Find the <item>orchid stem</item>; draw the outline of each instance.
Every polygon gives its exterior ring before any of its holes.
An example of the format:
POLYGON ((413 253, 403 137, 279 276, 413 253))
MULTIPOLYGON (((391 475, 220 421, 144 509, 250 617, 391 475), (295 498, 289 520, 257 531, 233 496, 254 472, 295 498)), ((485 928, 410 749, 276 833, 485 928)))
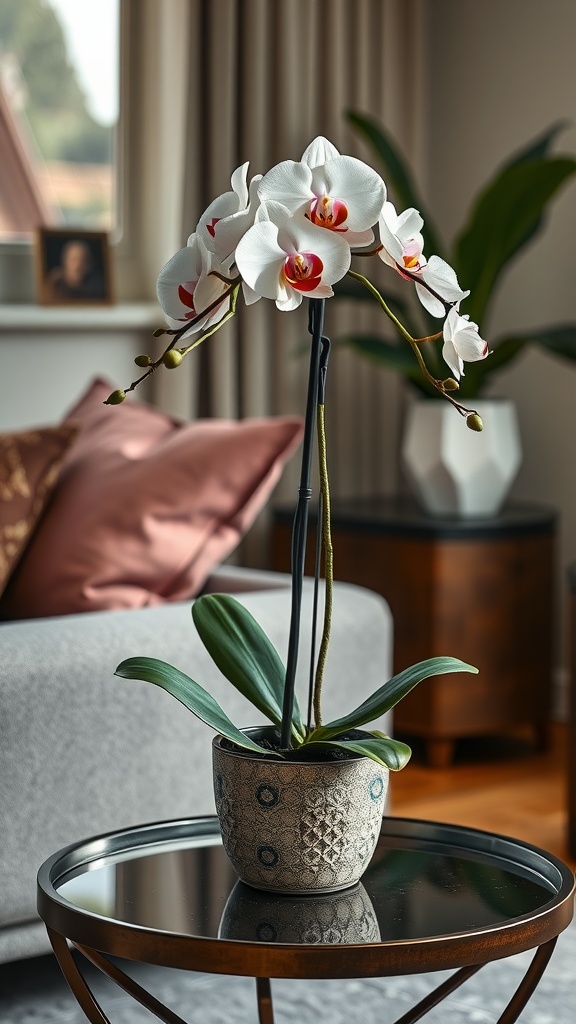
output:
POLYGON ((292 531, 292 544, 291 565, 292 587, 291 612, 286 672, 283 700, 281 730, 281 748, 286 749, 290 748, 291 733, 300 632, 300 622, 308 521, 308 509, 311 496, 311 475, 314 428, 319 390, 319 373, 324 313, 324 300, 311 299, 309 310, 309 331, 312 335, 307 400, 305 416, 301 471, 297 502, 292 531))
POLYGON ((327 452, 325 422, 325 407, 323 399, 318 405, 317 414, 318 447, 319 459, 320 484, 322 497, 322 536, 324 552, 325 596, 323 632, 320 645, 314 685, 313 697, 314 717, 315 728, 319 728, 322 724, 321 701, 324 671, 330 639, 331 631, 333 596, 333 551, 331 535, 331 515, 328 470, 327 465, 327 452))
POLYGON ((400 333, 410 345, 415 355, 421 370, 423 374, 430 384, 458 408, 461 408, 458 403, 447 394, 441 384, 429 371, 425 361, 419 348, 418 341, 413 338, 401 322, 395 315, 385 301, 381 294, 366 277, 353 271, 348 270, 349 275, 364 285, 377 301, 387 316, 394 324, 400 333))

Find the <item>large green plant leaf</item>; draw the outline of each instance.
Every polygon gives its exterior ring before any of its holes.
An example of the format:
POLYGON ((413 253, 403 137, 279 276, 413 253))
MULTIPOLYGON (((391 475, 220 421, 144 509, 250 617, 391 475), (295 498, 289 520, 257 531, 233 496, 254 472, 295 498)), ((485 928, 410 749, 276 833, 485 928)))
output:
POLYGON ((410 377, 421 375, 416 358, 409 344, 405 341, 395 342, 390 342, 380 335, 354 335, 339 337, 335 344, 352 347, 375 362, 394 370, 399 371, 410 377))
POLYGON ((368 739, 343 740, 329 740, 322 742, 314 742, 306 744, 306 750, 316 747, 320 749, 331 748, 339 748, 351 754, 357 754, 368 757, 393 771, 399 771, 406 765, 411 755, 411 748, 404 743, 374 732, 368 739))
POLYGON ((537 329, 527 334, 526 341, 538 344, 555 354, 571 361, 576 360, 576 322, 537 329))
POLYGON ((467 225, 457 241, 453 263, 462 284, 473 291, 466 301, 466 311, 474 322, 481 322, 502 270, 539 229, 544 209, 564 182, 576 172, 576 161, 568 157, 542 160, 522 161, 506 168, 480 195, 473 208, 467 225))
POLYGON ((442 244, 432 218, 416 185, 406 162, 392 136, 378 122, 366 115, 351 111, 345 115, 350 124, 354 126, 369 144, 382 164, 383 176, 387 185, 391 186, 401 209, 412 207, 419 211, 424 220, 423 234, 425 252, 428 257, 433 254, 445 258, 442 244))
POLYGON ((393 707, 420 682, 429 677, 456 672, 478 673, 478 669, 453 657, 435 657, 416 664, 404 670, 388 681, 357 708, 347 715, 314 730, 310 737, 310 741, 323 741, 331 739, 341 734, 375 720, 393 707))
MULTIPOLYGON (((358 281, 347 275, 334 285, 334 298, 366 302, 374 302, 365 286, 358 281)), ((384 289, 379 282, 372 281, 394 314, 403 321, 409 317, 411 312, 409 306, 402 297, 397 294, 384 289)))
MULTIPOLYGON (((249 701, 276 725, 281 726, 285 673, 285 669, 276 650, 260 626, 248 610, 228 594, 208 594, 197 599, 192 606, 192 614, 197 631, 204 645, 221 672, 249 701)), ((298 705, 295 699, 291 734, 299 741, 303 740, 304 730, 298 705)))
POLYGON ((145 657, 135 657, 123 661, 117 668, 115 674, 123 678, 143 680, 159 686, 178 700, 199 719, 237 745, 254 751, 263 756, 280 756, 269 750, 265 751, 236 727, 211 695, 192 679, 174 667, 157 659, 145 657))
POLYGON ((576 363, 576 322, 537 329, 521 336, 513 335, 495 341, 493 350, 485 360, 466 364, 465 374, 461 379, 457 399, 468 400, 477 397, 482 391, 487 379, 491 373, 502 368, 515 358, 522 349, 531 345, 539 345, 553 354, 576 363))
POLYGON ((569 126, 569 120, 563 119, 554 123, 543 132, 516 151, 500 166, 499 173, 511 166, 535 160, 540 160, 546 157, 549 151, 551 145, 558 135, 569 126))
POLYGON ((464 401, 478 397, 482 391, 490 374, 504 366, 515 357, 522 348, 529 342, 529 338, 512 337, 496 342, 487 358, 478 362, 466 363, 464 376, 460 378, 460 386, 456 396, 458 400, 464 401))

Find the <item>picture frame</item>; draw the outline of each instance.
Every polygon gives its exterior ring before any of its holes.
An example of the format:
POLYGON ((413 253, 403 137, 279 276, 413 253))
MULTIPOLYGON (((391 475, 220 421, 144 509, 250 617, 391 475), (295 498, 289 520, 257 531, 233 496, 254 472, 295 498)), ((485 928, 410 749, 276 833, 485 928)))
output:
POLYGON ((42 226, 36 230, 35 244, 37 296, 40 305, 108 305, 113 303, 113 296, 108 233, 71 227, 61 228, 50 228, 42 226))

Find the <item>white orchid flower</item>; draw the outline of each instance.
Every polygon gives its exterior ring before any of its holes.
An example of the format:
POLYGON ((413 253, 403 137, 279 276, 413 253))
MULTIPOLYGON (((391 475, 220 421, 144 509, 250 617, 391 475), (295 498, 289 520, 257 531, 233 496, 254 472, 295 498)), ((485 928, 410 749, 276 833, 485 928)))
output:
POLYGON ((424 241, 421 232, 423 225, 423 220, 417 209, 409 208, 398 215, 393 204, 387 200, 383 206, 378 222, 381 243, 383 247, 379 254, 383 262, 397 270, 401 275, 410 278, 402 272, 407 270, 411 273, 419 273, 426 264, 426 260, 423 254, 424 241))
POLYGON ((384 202, 378 223, 382 248, 379 255, 383 262, 392 267, 405 279, 413 280, 419 300, 430 314, 437 317, 444 317, 446 313, 446 304, 456 304, 469 295, 469 291, 465 291, 460 288, 456 274, 452 267, 439 257, 434 255, 427 260, 423 253, 424 240, 421 232, 423 220, 419 212, 413 208, 409 208, 398 215, 392 202, 384 202))
POLYGON ((455 272, 449 264, 437 256, 433 255, 422 268, 420 275, 424 284, 415 283, 417 295, 424 308, 434 317, 443 317, 446 313, 446 303, 454 304, 458 303, 469 295, 471 291, 461 289, 455 272), (429 286, 436 294, 432 293, 425 285, 429 286))
POLYGON ((318 137, 306 149, 300 162, 287 160, 278 164, 265 174, 258 186, 258 195, 263 202, 278 202, 294 214, 300 212, 314 225, 342 235, 350 246, 366 246, 375 239, 371 228, 376 222, 386 196, 386 188, 380 176, 366 164, 353 157, 340 155, 337 149, 326 139, 318 137))
POLYGON ((181 337, 185 338, 218 322, 226 313, 230 305, 230 296, 225 294, 229 289, 229 285, 211 272, 223 273, 222 265, 213 254, 208 251, 199 235, 191 235, 188 241, 188 245, 177 252, 168 262, 160 273, 157 282, 157 294, 159 302, 166 316, 168 324, 172 329, 179 329, 188 321, 196 321, 181 337), (202 311, 210 309, 205 318, 201 316, 202 311))
POLYGON ((234 251, 241 238, 254 221, 254 217, 259 204, 257 189, 263 175, 255 175, 248 186, 247 181, 248 163, 243 163, 231 176, 232 191, 224 193, 213 201, 201 216, 196 231, 191 238, 197 233, 202 239, 208 250, 214 253, 222 261, 227 261, 234 251))
POLYGON ((454 374, 455 378, 459 379, 464 373, 464 361, 472 362, 484 359, 488 354, 488 344, 480 337, 478 325, 471 321, 467 315, 461 315, 456 307, 452 307, 447 314, 443 329, 444 343, 442 351, 443 358, 454 374))
POLYGON ((304 296, 312 298, 327 298, 333 295, 332 284, 341 279, 349 269, 351 257, 349 246, 338 233, 319 229, 303 216, 292 217, 286 207, 270 201, 259 208, 255 223, 242 238, 236 250, 236 265, 244 281, 256 296, 273 299, 279 309, 287 311, 298 308, 304 296))

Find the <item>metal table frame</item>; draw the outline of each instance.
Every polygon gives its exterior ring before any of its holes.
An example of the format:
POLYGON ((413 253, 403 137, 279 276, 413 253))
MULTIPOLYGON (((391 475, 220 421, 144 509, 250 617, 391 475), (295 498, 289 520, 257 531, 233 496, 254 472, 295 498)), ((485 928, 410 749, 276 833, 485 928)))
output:
POLYGON ((381 842, 396 847, 402 842, 423 843, 423 848, 468 851, 541 878, 550 892, 550 900, 537 910, 493 925, 459 932, 399 941, 330 945, 280 944, 231 940, 162 931, 104 917, 73 905, 57 891, 68 877, 130 852, 151 853, 175 842, 192 845, 195 838, 220 837, 217 818, 207 817, 137 827, 76 843, 53 855, 41 867, 38 876, 38 908, 64 976, 91 1024, 111 1024, 87 984, 70 951, 68 941, 96 967, 167 1024, 186 1024, 109 959, 108 955, 151 964, 191 970, 255 977, 260 1024, 274 1024, 270 978, 355 978, 397 975, 455 969, 455 973, 394 1023, 413 1024, 488 962, 528 950, 537 950, 525 975, 497 1024, 514 1024, 536 988, 550 959, 559 933, 571 922, 574 908, 574 876, 569 867, 552 855, 514 839, 455 826, 397 818, 384 819, 381 842))

